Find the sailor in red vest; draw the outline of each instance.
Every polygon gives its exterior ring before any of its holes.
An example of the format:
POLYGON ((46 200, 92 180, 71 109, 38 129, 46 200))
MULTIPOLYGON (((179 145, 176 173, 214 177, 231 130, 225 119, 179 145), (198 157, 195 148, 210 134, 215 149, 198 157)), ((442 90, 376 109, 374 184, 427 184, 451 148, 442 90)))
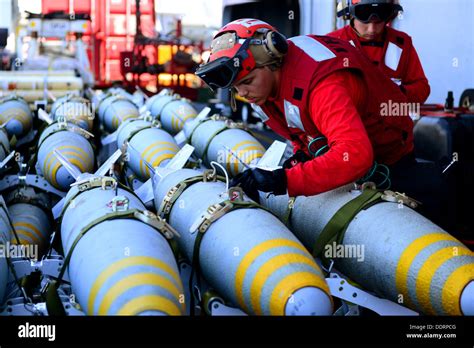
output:
POLYGON ((213 37, 209 61, 199 67, 196 74, 213 89, 228 88, 248 100, 263 122, 280 135, 292 141, 295 154, 283 164, 283 168, 272 171, 255 168, 247 170, 233 179, 232 186, 240 185, 251 198, 258 201, 258 191, 271 192, 277 195, 287 193, 291 196, 315 195, 358 180, 375 181, 386 189, 392 183, 392 188, 405 193, 419 200, 435 194, 433 188, 442 183, 434 182, 428 188, 425 184, 438 178, 429 169, 419 172, 419 185, 414 185, 416 178, 405 175, 408 170, 411 174, 420 169, 413 155, 413 122, 403 109, 395 106, 407 103, 407 98, 397 86, 366 59, 360 51, 345 41, 325 36, 308 35, 293 37, 288 40, 271 25, 256 19, 240 19, 227 24, 213 37), (391 176, 386 175, 390 168, 391 176))
POLYGON ((343 8, 338 12, 338 16, 350 19, 350 24, 327 35, 348 41, 354 46, 358 48, 376 65, 399 86, 411 103, 424 103, 430 94, 430 87, 417 53, 413 45, 411 37, 405 33, 394 29, 387 25, 404 9, 398 4, 398 0, 343 0, 339 5, 343 8))

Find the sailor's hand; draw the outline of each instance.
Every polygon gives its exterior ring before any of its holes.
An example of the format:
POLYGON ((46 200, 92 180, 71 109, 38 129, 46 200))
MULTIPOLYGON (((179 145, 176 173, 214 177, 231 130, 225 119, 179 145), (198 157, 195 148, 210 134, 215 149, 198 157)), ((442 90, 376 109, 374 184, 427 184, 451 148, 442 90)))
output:
POLYGON ((259 196, 258 191, 266 192, 270 192, 276 195, 281 195, 286 193, 287 189, 287 177, 284 169, 279 169, 271 171, 265 170, 258 168, 252 168, 254 169, 249 169, 235 176, 230 183, 230 187, 240 186, 245 193, 254 201, 259 202, 259 196))

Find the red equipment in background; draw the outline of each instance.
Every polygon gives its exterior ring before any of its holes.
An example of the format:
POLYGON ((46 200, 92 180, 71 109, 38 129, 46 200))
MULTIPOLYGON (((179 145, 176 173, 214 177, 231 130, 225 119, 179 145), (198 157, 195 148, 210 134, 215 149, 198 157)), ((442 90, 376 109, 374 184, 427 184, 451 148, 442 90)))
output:
POLYGON ((192 86, 197 80, 191 81, 191 75, 196 65, 189 51, 197 50, 200 56, 203 50, 202 42, 197 45, 193 43, 185 45, 181 42, 181 23, 178 19, 176 32, 173 38, 162 39, 155 33, 155 11, 154 0, 42 0, 42 14, 50 14, 56 12, 61 12, 71 14, 88 14, 91 19, 90 25, 83 37, 95 79, 96 88, 104 88, 109 86, 114 82, 123 81, 126 86, 131 87, 138 86, 146 88, 155 92, 164 87, 171 87, 184 96, 195 99, 197 92, 192 86), (164 62, 162 53, 159 61, 160 48, 170 48, 164 62))
POLYGON ((201 41, 197 46, 193 41, 183 42, 182 37, 181 19, 176 21, 175 35, 163 37, 159 34, 153 37, 145 33, 141 21, 141 7, 140 0, 136 0, 137 15, 136 28, 136 32, 133 51, 127 51, 121 52, 121 72, 124 77, 124 83, 130 87, 143 86, 146 81, 148 76, 157 76, 157 86, 156 91, 164 87, 169 87, 182 96, 195 100, 198 94, 196 88, 202 84, 193 74, 199 63, 193 59, 193 55, 198 55, 198 61, 200 62, 203 49, 203 44, 201 41), (150 59, 148 53, 151 48, 157 50, 157 62, 155 63, 150 59))
MULTIPOLYGON (((91 25, 82 38, 88 47, 88 54, 96 82, 96 87, 106 87, 114 81, 123 80, 120 71, 120 52, 133 49, 136 24, 136 6, 134 0, 42 0, 42 14, 57 12, 63 12, 73 14, 88 14, 91 18, 91 25)), ((140 7, 141 16, 140 20, 143 33, 154 36, 155 20, 154 0, 141 0, 140 7)), ((156 62, 156 50, 149 49, 147 53, 151 62, 156 62)))

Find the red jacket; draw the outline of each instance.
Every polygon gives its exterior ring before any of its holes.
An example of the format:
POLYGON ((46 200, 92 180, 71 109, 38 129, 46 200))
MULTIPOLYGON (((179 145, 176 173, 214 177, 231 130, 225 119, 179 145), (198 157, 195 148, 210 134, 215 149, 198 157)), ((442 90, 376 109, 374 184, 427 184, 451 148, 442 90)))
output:
POLYGON ((360 37, 350 24, 327 35, 348 41, 363 52, 376 65, 389 77, 401 82, 400 87, 407 97, 409 102, 418 103, 424 103, 430 94, 430 87, 417 53, 413 45, 411 37, 407 34, 387 26, 382 42, 378 46, 376 41, 370 41, 360 37))
POLYGON ((289 196, 306 195, 315 195, 354 181, 364 176, 372 165, 374 157, 379 163, 392 164, 413 150, 413 121, 405 114, 398 116, 381 116, 392 106, 407 102, 406 98, 400 90, 392 81, 382 74, 356 49, 346 42, 328 37, 316 36, 297 36, 289 40, 289 48, 281 69, 279 90, 276 97, 268 101, 260 107, 253 105, 260 117, 277 133, 293 142, 295 152, 300 149, 308 153, 307 146, 310 140, 324 135, 330 148, 327 153, 287 170, 289 196))

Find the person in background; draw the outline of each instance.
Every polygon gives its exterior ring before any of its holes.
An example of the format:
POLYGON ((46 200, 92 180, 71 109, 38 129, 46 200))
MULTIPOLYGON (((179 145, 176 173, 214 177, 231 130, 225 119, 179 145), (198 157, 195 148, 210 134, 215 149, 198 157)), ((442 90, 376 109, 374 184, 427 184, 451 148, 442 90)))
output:
POLYGON ((397 0, 348 0, 348 2, 343 1, 339 6, 338 16, 350 19, 350 24, 326 35, 348 41, 360 50, 389 77, 396 83, 407 97, 410 103, 425 103, 430 93, 430 87, 422 67, 421 63, 410 36, 389 26, 390 22, 403 10, 397 0))

